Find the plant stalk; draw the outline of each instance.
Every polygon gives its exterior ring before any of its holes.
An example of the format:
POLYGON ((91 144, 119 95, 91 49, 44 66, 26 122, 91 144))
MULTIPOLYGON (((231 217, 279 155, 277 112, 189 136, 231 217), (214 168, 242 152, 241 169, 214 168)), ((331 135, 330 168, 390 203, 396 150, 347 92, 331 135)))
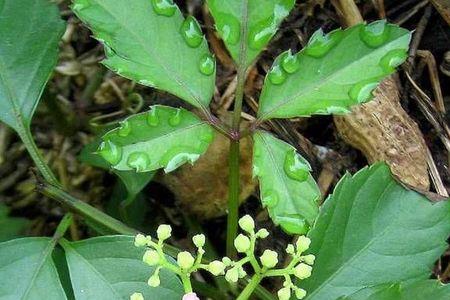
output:
POLYGON ((236 300, 247 300, 253 293, 258 286, 260 282, 263 278, 264 277, 259 274, 255 274, 252 278, 248 284, 238 297, 236 300))

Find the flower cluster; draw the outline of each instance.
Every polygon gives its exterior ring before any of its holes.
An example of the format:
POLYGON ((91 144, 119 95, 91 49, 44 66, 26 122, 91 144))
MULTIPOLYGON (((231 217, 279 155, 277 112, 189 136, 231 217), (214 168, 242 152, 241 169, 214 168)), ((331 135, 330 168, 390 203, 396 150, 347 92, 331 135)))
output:
MULTIPOLYGON (((275 269, 278 262, 278 253, 267 248, 258 259, 255 255, 255 247, 257 239, 266 239, 270 233, 264 228, 255 231, 255 222, 248 214, 239 220, 239 226, 244 231, 235 238, 234 245, 238 253, 244 255, 240 260, 234 261, 227 257, 213 261, 208 264, 203 264, 202 259, 204 254, 205 236, 201 234, 195 235, 192 240, 197 249, 196 258, 189 252, 185 251, 178 253, 176 263, 169 261, 163 251, 164 243, 171 235, 172 230, 169 225, 160 225, 157 230, 157 242, 153 241, 151 237, 138 234, 135 238, 135 247, 148 247, 143 257, 143 262, 156 268, 147 283, 154 288, 160 285, 159 271, 165 267, 179 276, 183 284, 186 293, 182 300, 195 300, 199 299, 193 291, 190 280, 191 274, 200 270, 205 270, 216 276, 225 275, 225 279, 232 284, 247 275, 243 265, 250 264, 254 271, 253 278, 258 282, 267 277, 284 277, 283 287, 278 292, 278 299, 283 300, 288 300, 293 293, 297 299, 303 299, 307 293, 292 282, 292 275, 299 280, 310 278, 315 258, 312 254, 302 255, 309 247, 311 242, 309 238, 300 235, 295 244, 289 244, 285 250, 290 257, 290 261, 285 268, 275 269)), ((134 293, 129 300, 144 300, 142 294, 134 293)), ((245 288, 241 295, 247 293, 249 297, 253 290, 245 288)))

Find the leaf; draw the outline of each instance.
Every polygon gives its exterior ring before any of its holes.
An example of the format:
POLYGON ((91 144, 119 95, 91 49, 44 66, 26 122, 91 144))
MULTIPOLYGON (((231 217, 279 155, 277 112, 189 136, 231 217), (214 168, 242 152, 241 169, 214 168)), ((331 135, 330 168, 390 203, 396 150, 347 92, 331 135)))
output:
POLYGON ((429 277, 433 265, 447 247, 446 240, 450 232, 450 202, 446 201, 433 204, 423 195, 407 189, 393 179, 389 169, 385 164, 377 164, 359 171, 355 176, 345 175, 322 207, 318 219, 309 234, 312 241, 310 252, 317 256, 311 277, 302 282, 302 288, 308 291, 309 299, 334 299, 351 294, 365 287, 396 282, 425 279, 429 277))
POLYGON ((210 102, 214 91, 215 79, 215 62, 210 53, 206 42, 196 22, 190 16, 184 24, 185 19, 176 5, 169 4, 167 9, 158 14, 154 8, 173 1, 134 0, 131 6, 130 0, 75 0, 72 9, 81 20, 89 25, 96 38, 104 44, 107 59, 103 63, 110 69, 124 77, 138 82, 144 85, 154 87, 171 93, 198 107, 206 108, 210 102), (186 25, 191 37, 185 39, 182 33, 186 25), (190 46, 185 42, 193 39, 195 43, 190 46), (207 75, 201 72, 206 70, 207 75))
POLYGON ((16 130, 19 134, 23 135, 29 130, 30 122, 44 87, 47 82, 56 63, 58 51, 58 42, 64 30, 64 24, 60 19, 57 7, 48 0, 0 0, 0 120, 16 130))
POLYGON ((265 47, 276 32, 280 23, 289 13, 295 4, 295 0, 230 0, 226 1, 218 0, 207 0, 208 7, 215 21, 217 31, 222 38, 230 53, 237 64, 250 65, 252 62, 265 47))
POLYGON ((445 285, 436 280, 423 280, 418 282, 408 283, 389 284, 365 288, 347 297, 342 298, 342 300, 400 300, 423 299, 450 299, 450 285, 445 285))
POLYGON ((388 24, 384 21, 377 21, 368 25, 361 24, 344 30, 338 29, 326 35, 320 30, 313 34, 307 46, 297 54, 293 54, 289 51, 283 53, 275 60, 274 64, 266 77, 260 100, 258 115, 259 119, 286 118, 319 114, 344 114, 348 112, 351 106, 369 101, 372 97, 372 92, 381 80, 395 71, 395 67, 399 66, 407 57, 408 46, 411 38, 410 32, 395 25, 388 24))
POLYGON ((13 238, 19 237, 30 223, 28 219, 22 218, 12 217, 8 216, 10 211, 8 207, 2 203, 0 203, 0 242, 9 240, 13 238))
POLYGON ((55 244, 53 240, 49 238, 23 238, 5 242, 0 244, 0 276, 1 280, 0 289, 0 298, 5 300, 32 299, 38 300, 43 299, 67 299, 62 286, 55 266, 51 256, 55 244))
POLYGON ((174 170, 186 162, 194 163, 206 150, 214 138, 214 131, 206 122, 202 121, 190 112, 184 109, 177 109, 160 105, 152 106, 150 111, 132 116, 123 121, 121 127, 113 130, 103 136, 103 142, 97 152, 117 170, 134 170, 138 172, 146 172, 164 168, 166 173, 174 170))
POLYGON ((146 300, 158 300, 162 299, 169 300, 179 300, 184 293, 181 283, 175 274, 163 270, 160 274, 161 280, 161 285, 157 288, 150 288, 147 283, 150 276, 154 270, 154 267, 150 267, 142 262, 142 257, 145 250, 135 247, 133 243, 133 237, 121 236, 110 236, 94 238, 78 242, 69 242, 65 240, 60 240, 65 251, 73 288, 77 300, 106 299, 110 300, 123 299, 129 299, 130 295, 136 292, 141 292, 146 300))
MULTIPOLYGON (((137 173, 134 171, 123 171, 112 169, 112 170, 120 179, 124 185, 127 191, 127 198, 128 202, 133 202, 134 198, 139 194, 152 179, 155 173, 153 172, 145 172, 137 173)), ((82 150, 78 158, 82 162, 87 164, 93 166, 107 170, 111 170, 111 165, 104 159, 99 154, 95 153, 102 141, 101 137, 98 137, 92 142, 86 145, 82 150)))
POLYGON ((270 216, 275 224, 279 225, 287 232, 293 234, 302 234, 306 233, 314 222, 318 212, 318 201, 320 197, 320 191, 316 183, 310 173, 311 169, 309 163, 297 153, 294 147, 276 138, 272 135, 263 131, 257 131, 254 135, 254 143, 253 174, 259 178, 261 198, 263 205, 267 207, 270 216))

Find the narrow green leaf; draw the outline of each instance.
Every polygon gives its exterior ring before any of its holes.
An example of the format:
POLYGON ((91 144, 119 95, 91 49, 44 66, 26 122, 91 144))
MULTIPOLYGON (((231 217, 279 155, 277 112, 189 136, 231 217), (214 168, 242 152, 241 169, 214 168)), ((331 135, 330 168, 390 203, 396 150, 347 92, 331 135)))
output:
POLYGON ((10 217, 9 214, 10 210, 7 206, 0 202, 0 242, 6 241, 18 237, 24 233, 25 228, 29 225, 30 221, 24 218, 10 217))
POLYGON ((297 153, 294 147, 276 138, 269 133, 262 131, 257 131, 254 135, 254 143, 253 174, 259 178, 261 198, 263 205, 267 207, 270 216, 275 224, 279 225, 287 232, 293 234, 302 234, 306 233, 314 222, 318 212, 318 200, 321 194, 317 185, 310 173, 311 169, 309 163, 297 153))
POLYGON ((215 63, 208 48, 207 43, 199 29, 198 23, 190 17, 185 20, 180 11, 171 1, 137 0, 132 1, 126 0, 75 0, 72 7, 77 16, 91 28, 96 38, 105 45, 106 59, 103 63, 110 69, 125 77, 144 85, 154 87, 171 93, 185 100, 195 106, 206 109, 213 95, 215 82, 215 63))
POLYGON ((351 106, 369 101, 372 97, 372 92, 381 80, 394 72, 396 67, 403 63, 407 56, 408 47, 411 37, 410 32, 395 25, 388 24, 384 21, 378 21, 368 25, 360 24, 345 30, 338 29, 326 35, 320 30, 314 34, 305 48, 298 53, 284 52, 276 59, 272 68, 267 74, 261 95, 258 115, 259 119, 286 118, 319 114, 343 114, 348 112, 351 106))
POLYGON ((49 78, 57 60, 58 42, 64 30, 64 24, 60 19, 57 7, 48 0, 0 0, 0 120, 22 134, 29 129, 32 116, 37 105, 43 89, 49 78))
POLYGON ((0 299, 11 300, 20 300, 67 299, 51 255, 55 245, 54 241, 49 238, 24 238, 0 243, 0 277, 1 281, 0 288, 0 299))
POLYGON ((252 62, 265 47, 276 32, 280 23, 289 13, 295 4, 295 0, 229 0, 225 1, 217 0, 207 0, 208 7, 215 21, 215 25, 218 32, 237 64, 250 65, 252 62))
POLYGON ((425 300, 428 299, 439 300, 450 299, 450 285, 445 285, 436 280, 425 280, 411 283, 405 283, 389 284, 365 288, 347 297, 343 297, 342 300, 404 300, 421 299, 425 300))
POLYGON ((426 197, 401 185, 394 180, 386 164, 377 164, 369 168, 365 168, 353 176, 346 175, 339 183, 332 194, 322 207, 314 228, 308 233, 312 241, 310 252, 317 256, 311 277, 300 284, 309 294, 308 299, 336 299, 342 296, 347 296, 365 287, 396 282, 425 279, 429 277, 433 265, 447 247, 446 240, 450 232, 450 201, 431 203, 426 197))
POLYGON ((146 172, 164 168, 165 172, 170 172, 187 162, 194 163, 206 150, 214 138, 214 131, 207 123, 201 120, 192 113, 186 110, 157 105, 152 107, 150 111, 132 116, 122 122, 121 126, 104 135, 103 142, 99 148, 98 153, 116 169, 121 170, 134 170, 138 172, 146 172))
POLYGON ((158 288, 152 288, 148 286, 147 282, 154 269, 143 263, 142 258, 145 249, 134 247, 133 237, 121 236, 109 236, 105 237, 93 238, 78 242, 69 242, 65 240, 60 241, 66 253, 73 289, 77 300, 106 299, 110 300, 129 299, 130 295, 136 292, 141 292, 146 300, 179 300, 184 293, 179 279, 172 273, 162 270, 160 274, 161 284, 158 288))

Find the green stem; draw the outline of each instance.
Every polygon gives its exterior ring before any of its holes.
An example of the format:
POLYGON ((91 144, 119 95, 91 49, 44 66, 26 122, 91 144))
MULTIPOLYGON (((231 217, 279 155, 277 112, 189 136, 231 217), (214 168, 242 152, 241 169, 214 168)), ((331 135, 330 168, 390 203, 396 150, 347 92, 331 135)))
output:
POLYGON ((71 213, 68 213, 64 215, 63 219, 62 219, 57 227, 53 237, 53 239, 58 240, 63 237, 65 233, 70 226, 73 221, 73 217, 71 213))
POLYGON ((186 274, 182 274, 180 277, 182 281, 185 293, 190 293, 194 290, 192 290, 192 285, 190 279, 186 274))
POLYGON ((260 282, 263 278, 263 276, 259 274, 255 274, 252 278, 248 284, 238 297, 236 300, 247 300, 252 295, 254 291, 258 286, 260 282))
POLYGON ((32 159, 40 172, 47 182, 53 185, 61 187, 61 185, 49 167, 45 162, 31 135, 30 131, 24 128, 23 130, 17 131, 32 159))

